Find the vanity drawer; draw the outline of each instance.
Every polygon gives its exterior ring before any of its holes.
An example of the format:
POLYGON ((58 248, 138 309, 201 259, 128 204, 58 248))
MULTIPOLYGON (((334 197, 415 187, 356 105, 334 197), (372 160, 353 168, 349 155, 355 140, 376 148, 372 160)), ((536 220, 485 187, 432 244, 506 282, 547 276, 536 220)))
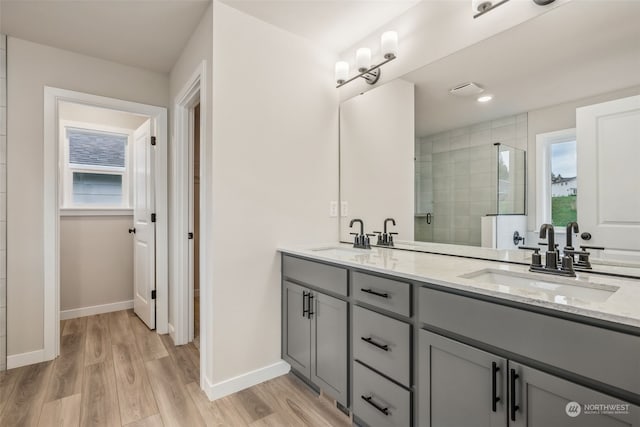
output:
POLYGON ((371 275, 358 272, 352 272, 352 285, 353 295, 360 301, 410 318, 411 312, 410 306, 411 304, 410 294, 411 290, 411 285, 407 283, 371 275))
POLYGON ((411 392, 391 382, 358 362, 354 362, 353 409, 354 414, 371 427, 409 427, 411 423, 411 392))
POLYGON ((550 365, 636 394, 640 394, 640 337, 586 324, 477 299, 423 287, 419 289, 419 317, 421 322, 550 365))
POLYGON ((410 325, 375 312, 358 306, 354 306, 353 313, 353 358, 362 362, 408 387, 410 386, 410 353, 411 349, 410 340, 411 332, 410 325))
POLYGON ((283 260, 282 272, 283 276, 318 288, 324 289, 337 294, 347 296, 347 270, 342 268, 305 260, 284 255, 283 260))

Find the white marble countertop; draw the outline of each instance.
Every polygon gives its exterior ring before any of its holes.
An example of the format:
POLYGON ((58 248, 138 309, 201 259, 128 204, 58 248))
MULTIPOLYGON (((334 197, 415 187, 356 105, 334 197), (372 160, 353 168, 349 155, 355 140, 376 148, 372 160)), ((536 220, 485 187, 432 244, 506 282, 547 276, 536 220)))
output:
POLYGON ((375 247, 370 250, 354 249, 350 245, 333 243, 301 246, 283 246, 277 249, 281 252, 381 273, 494 297, 559 311, 640 328, 640 280, 577 272, 576 278, 568 278, 540 273, 530 273, 527 266, 428 253, 406 251, 375 247), (481 278, 466 278, 460 276, 482 274, 482 269, 489 273, 495 272, 540 280, 534 286, 505 284, 492 283, 481 278), (582 293, 583 288, 587 288, 586 292, 582 293))

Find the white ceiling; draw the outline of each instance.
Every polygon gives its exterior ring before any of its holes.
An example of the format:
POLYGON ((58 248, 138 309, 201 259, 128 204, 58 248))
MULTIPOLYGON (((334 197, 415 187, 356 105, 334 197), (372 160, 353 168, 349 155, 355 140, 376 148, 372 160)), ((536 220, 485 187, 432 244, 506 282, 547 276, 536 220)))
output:
POLYGON ((126 0, 85 0, 77 1, 56 0, 42 1, 20 0, 0 0, 0 31, 15 37, 149 70, 165 73, 169 72, 176 61, 211 0, 126 0))
POLYGON ((270 0, 221 0, 225 3, 247 14, 310 40, 314 43, 336 53, 343 51, 385 24, 417 4, 421 0, 282 0, 278 1, 270 0))
POLYGON ((416 83, 416 136, 425 136, 451 129, 549 106, 640 84, 640 1, 585 2, 574 1, 525 23, 406 75, 404 79, 416 83), (447 94, 450 88, 470 80, 485 87, 486 91, 494 95, 494 100, 485 104, 477 103, 476 97, 460 98, 447 94))

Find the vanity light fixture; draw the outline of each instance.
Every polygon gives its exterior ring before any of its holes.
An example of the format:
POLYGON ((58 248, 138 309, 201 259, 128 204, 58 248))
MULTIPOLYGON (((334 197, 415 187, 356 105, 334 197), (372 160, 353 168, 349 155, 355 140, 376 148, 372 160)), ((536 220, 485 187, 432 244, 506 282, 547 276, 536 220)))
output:
POLYGON ((472 11, 474 15, 474 19, 479 17, 488 12, 505 3, 510 0, 472 0, 472 11))
POLYGON ((486 103, 492 100, 493 99, 493 95, 487 94, 485 95, 483 95, 477 98, 477 101, 481 103, 486 103))
POLYGON ((370 48, 359 48, 356 52, 356 67, 358 74, 352 78, 348 78, 349 70, 349 64, 344 61, 340 61, 335 64, 335 77, 337 84, 336 88, 338 88, 360 77, 361 77, 369 84, 373 85, 379 80, 381 72, 381 66, 395 59, 398 53, 398 36, 396 31, 387 31, 381 35, 381 49, 384 59, 379 63, 372 65, 372 57, 370 48))
MULTIPOLYGON (((474 19, 479 17, 488 12, 505 3, 510 0, 472 0, 472 11, 474 15, 474 19)), ((554 2, 556 0, 533 0, 535 4, 542 6, 548 5, 554 2)))

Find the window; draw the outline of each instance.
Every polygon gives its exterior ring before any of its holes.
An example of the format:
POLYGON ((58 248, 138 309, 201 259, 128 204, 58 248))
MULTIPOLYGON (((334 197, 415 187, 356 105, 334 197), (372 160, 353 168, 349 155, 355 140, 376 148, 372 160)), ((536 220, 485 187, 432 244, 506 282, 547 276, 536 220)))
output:
POLYGON ((570 222, 577 221, 577 146, 575 128, 560 131, 537 135, 537 163, 536 167, 539 190, 537 193, 537 208, 538 224, 549 223, 556 227, 563 228, 570 222))
POLYGON ((118 132, 107 131, 102 128, 98 129, 91 126, 75 126, 67 125, 62 127, 64 135, 63 193, 62 208, 130 208, 129 191, 129 141, 130 135, 128 131, 118 132))
POLYGON ((576 205, 577 201, 576 144, 576 140, 571 141, 552 143, 550 147, 551 191, 551 216, 552 224, 557 227, 564 227, 569 223, 577 220, 577 212, 576 205))

